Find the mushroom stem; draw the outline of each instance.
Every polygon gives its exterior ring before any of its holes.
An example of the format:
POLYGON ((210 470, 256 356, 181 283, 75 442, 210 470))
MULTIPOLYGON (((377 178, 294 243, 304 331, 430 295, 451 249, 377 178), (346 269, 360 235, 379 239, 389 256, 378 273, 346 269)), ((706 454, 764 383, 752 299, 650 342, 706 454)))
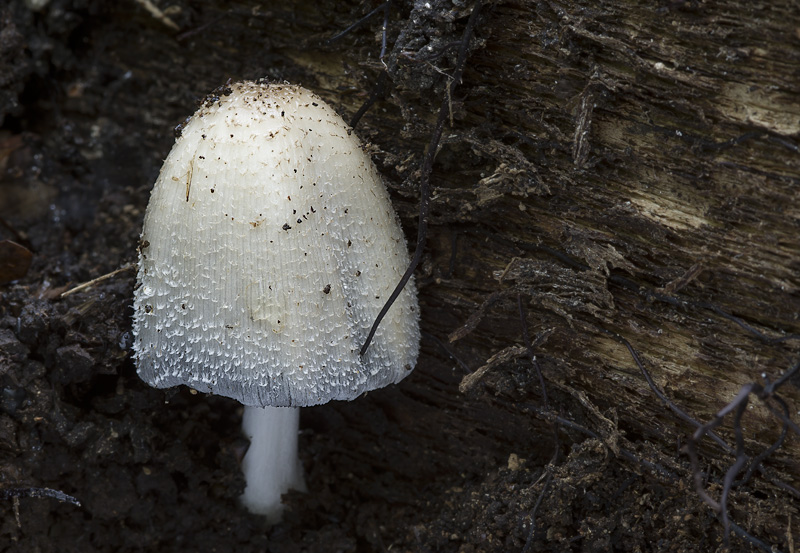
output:
POLYGON ((280 497, 290 489, 306 491, 298 455, 299 408, 267 407, 263 408, 246 406, 244 411, 243 420, 243 432, 250 440, 250 446, 242 462, 242 468, 246 481, 246 487, 241 499, 242 504, 251 512, 265 515, 270 523, 279 522, 283 508, 280 497))

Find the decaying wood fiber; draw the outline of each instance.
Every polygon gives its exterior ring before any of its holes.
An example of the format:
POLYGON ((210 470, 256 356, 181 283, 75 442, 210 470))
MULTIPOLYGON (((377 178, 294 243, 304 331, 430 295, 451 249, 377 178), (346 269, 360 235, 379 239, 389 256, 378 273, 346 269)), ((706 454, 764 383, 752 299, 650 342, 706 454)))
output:
MULTIPOLYGON (((132 259, 147 192, 172 139, 166 131, 194 110, 191 102, 227 80, 264 77, 301 83, 319 94, 349 120, 382 82, 377 100, 356 125, 384 177, 413 248, 424 157, 443 99, 447 118, 434 163, 427 249, 417 276, 425 337, 419 367, 401 386, 349 403, 323 407, 305 414, 303 444, 309 488, 325 491, 291 497, 287 525, 267 537, 242 531, 244 546, 296 552, 312 542, 350 551, 409 550, 475 551, 714 550, 723 544, 723 522, 696 492, 685 447, 698 423, 707 423, 748 384, 775 382, 800 359, 800 13, 794 3, 701 2, 484 2, 470 37, 462 82, 450 82, 473 3, 459 0, 391 2, 388 13, 386 53, 380 58, 384 10, 332 43, 328 40, 380 4, 298 0, 288 7, 209 1, 156 2, 160 19, 143 9, 144 3, 52 2, 36 13, 20 1, 7 12, 0 48, 9 77, 0 92, 23 104, 0 106, 8 134, 39 133, 28 147, 49 159, 36 183, 56 205, 91 206, 99 215, 89 223, 65 216, 48 227, 42 210, 24 217, 25 186, 11 180, 1 216, 33 239, 35 261, 28 279, 9 286, 1 322, 15 348, 8 374, 25 374, 39 402, 24 423, 10 415, 0 421, 18 441, 2 466, 8 481, 74 493, 123 474, 130 505, 141 505, 150 489, 139 473, 143 464, 161 483, 211 473, 233 479, 212 498, 148 502, 149 530, 136 533, 136 512, 121 508, 127 531, 118 538, 160 543, 173 517, 203 529, 236 527, 236 465, 224 446, 215 461, 181 448, 186 435, 203 434, 205 449, 222 430, 197 398, 174 397, 197 412, 192 423, 160 424, 175 406, 137 382, 122 346, 105 348, 67 329, 106 324, 112 345, 130 328, 122 315, 107 319, 86 301, 123 311, 133 279, 110 285, 102 299, 43 300, 43 280, 86 280, 132 259), (114 457, 114 472, 99 453, 76 460, 69 479, 59 481, 39 454, 23 447, 35 414, 60 439, 88 417, 100 435, 147 436, 141 443, 175 443, 172 457, 141 446, 134 457, 114 457), (90 381, 114 373, 127 391, 112 400, 149 408, 121 431, 109 399, 90 400, 90 381), (49 421, 53 402, 69 403, 66 422, 49 421), (55 366, 79 366, 81 377, 56 371, 55 366), (31 116, 31 97, 46 115, 31 116), (39 372, 22 371, 34 359, 39 372)), ((737 429, 747 461, 734 478, 728 507, 734 551, 797 548, 800 495, 800 440, 795 427, 755 469, 751 461, 782 437, 781 406, 752 397, 737 425, 734 408, 698 447, 701 485, 718 502, 735 460, 737 429)), ((774 390, 785 402, 789 418, 797 426, 800 395, 797 376, 774 390)), ((69 529, 83 519, 61 508, 49 515, 69 529)), ((122 550, 95 515, 104 550, 122 550)), ((43 544, 8 523, 3 533, 43 544)), ((91 500, 88 512, 101 512, 114 498, 91 500)), ((203 544, 226 543, 213 532, 203 544)))

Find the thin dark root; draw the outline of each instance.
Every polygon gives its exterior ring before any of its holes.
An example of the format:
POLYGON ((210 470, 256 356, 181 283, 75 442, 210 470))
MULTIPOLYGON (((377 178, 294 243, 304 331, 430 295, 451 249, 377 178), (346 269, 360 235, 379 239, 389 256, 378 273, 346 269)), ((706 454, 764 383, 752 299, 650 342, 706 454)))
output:
MULTIPOLYGON (((528 329, 526 313, 522 301, 521 294, 517 293, 517 299, 518 309, 522 333, 523 342, 527 351, 532 365, 538 377, 541 389, 542 397, 542 402, 546 410, 550 410, 548 395, 545 380, 540 366, 535 354, 528 329)), ((560 449, 559 432, 559 426, 557 421, 553 423, 554 446, 554 452, 551 464, 557 462, 560 449)))
POLYGON ((468 365, 463 361, 443 342, 436 336, 425 331, 422 331, 422 337, 433 342, 443 351, 447 354, 447 356, 457 363, 462 370, 466 373, 471 373, 472 371, 468 365))
MULTIPOLYGON (((529 516, 531 527, 523 548, 522 553, 528 553, 533 545, 537 527, 536 522, 536 514, 550 486, 553 477, 551 469, 558 461, 560 450, 559 427, 559 420, 553 420, 553 434, 554 444, 552 457, 546 468, 547 478, 545 483, 529 516)), ((521 294, 517 293, 517 302, 523 341, 529 356, 531 364, 534 368, 539 380, 542 396, 542 402, 546 411, 550 411, 547 389, 544 377, 534 351, 528 328, 526 312, 522 300, 521 294)))
MULTIPOLYGON (((753 459, 748 470, 739 482, 735 483, 735 487, 741 486, 747 483, 755 471, 759 469, 761 463, 769 457, 782 446, 788 432, 788 425, 784 423, 779 437, 771 446, 753 459)), ((784 415, 787 419, 789 416, 788 407, 782 399, 776 396, 774 399, 782 406, 784 415)), ((800 497, 797 490, 792 488, 796 496, 800 497)))
POLYGON ((376 101, 384 95, 386 83, 388 78, 388 73, 384 69, 378 77, 377 83, 372 92, 367 100, 353 116, 350 122, 350 127, 355 128, 364 114, 369 110, 376 101))
POLYGON ((386 84, 388 77, 387 67, 384 61, 383 62, 386 52, 388 23, 392 0, 387 0, 361 19, 340 33, 327 40, 325 44, 330 44, 338 40, 364 23, 379 11, 384 10, 384 16, 381 31, 381 47, 379 58, 384 67, 384 69, 379 76, 376 84, 367 100, 352 117, 350 123, 350 127, 354 129, 357 125, 362 117, 375 103, 378 99, 383 97, 385 93, 386 84))
MULTIPOLYGON (((741 421, 752 393, 762 400, 769 411, 785 424, 780 437, 772 446, 751 461, 750 467, 739 485, 749 479, 752 473, 757 470, 764 472, 762 462, 782 445, 788 427, 800 436, 800 429, 789 417, 789 410, 784 400, 775 394, 774 382, 763 387, 755 382, 742 387, 736 398, 718 412, 710 422, 703 424, 687 416, 692 424, 698 427, 690 439, 686 449, 691 461, 692 475, 698 495, 721 517, 724 529, 724 544, 729 548, 731 532, 764 551, 774 551, 761 541, 730 520, 728 510, 728 499, 736 477, 747 464, 748 457, 744 449, 744 435, 741 421), (725 417, 732 412, 734 416, 733 423, 736 442, 735 449, 723 441, 723 448, 735 455, 735 461, 728 469, 723 480, 720 500, 716 501, 706 490, 707 483, 699 465, 697 446, 702 437, 715 435, 710 430, 720 425, 725 417), (775 409, 769 404, 770 399, 781 406, 781 412, 775 409)), ((598 434, 574 422, 554 414, 550 410, 528 405, 530 410, 546 420, 557 422, 567 428, 578 431, 592 438, 603 441, 598 434)), ((678 476, 662 466, 642 459, 623 448, 619 449, 620 456, 672 481, 678 481, 678 476)), ((637 353, 624 338, 604 331, 618 339, 626 346, 648 382, 652 381, 637 353)), ((773 484, 796 496, 800 493, 793 487, 777 479, 769 479, 773 484)), ((783 375, 781 381, 785 382, 800 370, 800 361, 783 375)), ((652 384, 651 389, 666 403, 683 412, 652 384)))
POLYGON ((176 40, 180 42, 190 37, 201 33, 211 26, 215 25, 231 13, 227 11, 208 22, 200 26, 186 31, 177 35, 176 40))
MULTIPOLYGON (((658 389, 636 352, 629 342, 620 336, 601 329, 625 345, 654 393, 674 412, 682 419, 698 427, 687 443, 686 451, 690 458, 696 492, 705 503, 721 516, 724 529, 724 544, 728 548, 731 530, 757 545, 759 541, 734 525, 729 516, 728 499, 736 478, 747 464, 749 458, 744 448, 744 436, 741 420, 746 410, 751 393, 762 400, 769 411, 784 423, 780 437, 767 449, 750 461, 750 467, 738 485, 745 484, 756 470, 764 472, 763 462, 782 445, 789 427, 800 436, 800 429, 789 417, 788 405, 774 392, 780 384, 789 380, 800 368, 800 361, 790 369, 775 383, 768 383, 765 387, 755 383, 745 384, 734 399, 716 414, 710 422, 703 424, 688 415, 658 389), (704 436, 710 437, 727 452, 735 456, 734 463, 730 465, 723 478, 722 489, 719 501, 714 500, 707 491, 697 452, 697 445, 704 436), (724 418, 733 412, 733 427, 736 446, 732 448, 711 430, 723 422, 724 418), (768 400, 776 401, 782 408, 782 412, 774 410, 768 400)), ((769 478, 770 481, 795 495, 798 491, 791 486, 777 479, 769 478)), ((753 333, 759 333, 753 329, 753 333)))
MULTIPOLYGON (((673 402, 660 390, 640 359, 637 352, 627 340, 618 334, 600 328, 599 330, 607 334, 624 345, 628 349, 629 353, 655 395, 660 399, 680 418, 698 428, 703 424, 694 419, 673 402)), ((714 433, 709 432, 709 436, 724 450, 729 453, 733 453, 733 448, 727 444, 724 440, 714 433)))
POLYGON ((331 44, 336 41, 337 41, 369 20, 374 15, 383 10, 385 11, 384 24, 384 37, 382 41, 382 46, 381 59, 385 50, 386 41, 385 39, 386 21, 388 17, 388 13, 391 0, 387 0, 359 20, 352 24, 342 31, 326 41, 326 44, 331 44))
POLYGON ((548 469, 546 480, 541 492, 537 498, 536 502, 530 513, 530 530, 522 551, 522 553, 528 553, 533 545, 536 532, 536 514, 552 482, 552 474, 548 469))
POLYGON ((383 61, 386 52, 387 40, 387 36, 388 22, 391 4, 391 0, 387 0, 384 15, 384 19, 382 24, 381 45, 381 49, 379 57, 380 61, 384 64, 384 68, 386 69, 386 65, 383 61))
MULTIPOLYGON (((728 506, 731 490, 748 482, 754 472, 758 471, 772 484, 800 499, 800 490, 769 474, 763 462, 782 446, 789 430, 800 436, 800 425, 791 420, 788 405, 776 392, 782 386, 800 374, 800 359, 773 382, 764 373, 763 384, 752 382, 742 387, 736 397, 715 415, 712 420, 704 424, 692 417, 666 396, 658 387, 633 346, 620 335, 602 328, 597 328, 624 345, 655 395, 681 419, 696 427, 684 450, 690 457, 692 475, 698 496, 719 516, 723 525, 725 546, 729 547, 731 532, 764 551, 773 551, 765 543, 750 534, 730 520, 728 506), (782 423, 781 435, 766 449, 752 459, 746 454, 742 420, 751 396, 755 395, 772 415, 782 423), (726 452, 734 456, 734 461, 727 469, 721 483, 722 489, 719 500, 714 499, 706 490, 708 483, 700 468, 698 444, 705 437, 709 437, 726 452), (730 445, 712 431, 719 426, 731 414, 736 447, 730 445), (746 471, 740 479, 736 480, 746 467, 746 471)), ((733 322, 748 333, 765 343, 775 344, 800 338, 796 333, 776 337, 767 335, 738 317, 731 315, 712 303, 690 301, 642 287, 627 278, 611 275, 608 280, 649 299, 663 302, 678 307, 710 310, 725 319, 733 322)), ((510 296, 515 289, 496 291, 470 317, 464 326, 451 334, 450 341, 460 339, 474 329, 489 309, 501 300, 510 296)), ((599 435, 573 422, 553 414, 550 410, 531 406, 530 409, 545 420, 556 421, 566 428, 577 430, 595 439, 600 439, 599 435)), ((557 250, 540 245, 514 244, 519 247, 547 252, 575 270, 583 271, 589 268, 557 250)), ((678 477, 662 467, 639 458, 630 452, 620 448, 619 455, 674 481, 678 477)), ((524 317, 519 294, 520 318, 524 317)), ((523 321, 523 341, 527 330, 523 321)))
POLYGON ((449 112, 449 100, 455 87, 460 83, 468 53, 473 31, 482 7, 482 0, 477 0, 465 28, 451 81, 450 94, 444 95, 432 136, 423 160, 420 187, 420 201, 417 244, 413 257, 406 271, 384 306, 376 318, 360 352, 361 357, 365 354, 380 323, 390 308, 412 276, 421 260, 427 237, 427 229, 430 206, 430 180, 434 160, 441 138, 445 122, 448 118, 449 112))
POLYGON ((533 351, 527 324, 526 315, 520 294, 518 292, 517 297, 517 302, 521 328, 522 332, 523 342, 528 352, 532 365, 534 368, 539 380, 542 393, 544 407, 549 410, 549 402, 544 379, 540 367, 533 351))

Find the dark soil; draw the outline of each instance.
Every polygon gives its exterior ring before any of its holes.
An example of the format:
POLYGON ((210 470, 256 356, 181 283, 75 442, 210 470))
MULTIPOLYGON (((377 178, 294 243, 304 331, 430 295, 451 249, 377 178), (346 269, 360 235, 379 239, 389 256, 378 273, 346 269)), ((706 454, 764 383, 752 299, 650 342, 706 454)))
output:
MULTIPOLYGON (((237 505, 244 483, 238 464, 246 444, 239 430, 242 407, 229 399, 193 394, 189 389, 155 390, 140 381, 131 360, 131 307, 135 273, 130 270, 62 299, 61 292, 134 261, 149 190, 174 139, 172 129, 195 110, 195 101, 227 80, 264 77, 305 83, 350 116, 367 97, 377 55, 370 31, 362 33, 363 67, 342 66, 333 48, 291 45, 343 28, 375 5, 329 8, 334 21, 319 21, 313 7, 269 10, 254 3, 179 2, 169 16, 187 35, 176 35, 134 1, 53 0, 38 12, 21 0, 0 7, 0 238, 19 242, 34 254, 26 275, 0 287, 0 552, 291 552, 712 551, 720 547, 723 532, 716 518, 690 488, 684 458, 676 462, 678 445, 668 456, 638 435, 636 456, 652 463, 624 462, 601 441, 577 430, 562 430, 556 445, 550 423, 537 416, 522 391, 537 383, 524 356, 474 390, 461 394, 458 387, 466 371, 446 355, 436 340, 426 337, 417 370, 400 385, 371 393, 351 403, 336 403, 303 410, 300 452, 309 492, 288 494, 285 521, 271 528, 237 505), (328 90, 327 73, 349 71, 351 84, 328 90), (317 57, 317 71, 311 75, 298 59, 317 57)), ((429 265, 420 281, 424 331, 442 339, 464 323, 464 314, 437 296, 434 270, 429 265)), ((403 152, 381 153, 382 168, 394 168, 391 188, 406 229, 415 229, 415 194, 397 183, 403 152)), ((419 75, 406 75, 406 93, 422 98, 441 92, 419 75)), ((463 347, 469 358, 483 358, 500 348, 486 341, 463 347)), ((753 525, 774 538, 771 513, 762 509, 753 525)), ((360 133, 367 138, 375 132, 368 123, 360 133)), ((461 32, 436 39, 446 45, 461 32)), ((752 548, 743 542, 733 542, 743 552, 752 548)), ((462 268, 462 279, 477 268, 462 268)), ((554 391, 556 403, 568 394, 554 391)))

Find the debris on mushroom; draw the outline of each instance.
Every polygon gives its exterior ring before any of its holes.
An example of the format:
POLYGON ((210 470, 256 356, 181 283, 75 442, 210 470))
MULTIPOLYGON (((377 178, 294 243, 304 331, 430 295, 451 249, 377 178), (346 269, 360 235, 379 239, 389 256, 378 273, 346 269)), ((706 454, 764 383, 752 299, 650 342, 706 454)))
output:
POLYGON ((298 415, 293 408, 356 398, 365 392, 401 381, 415 365, 419 349, 418 305, 412 280, 391 307, 364 356, 358 354, 374 320, 408 265, 407 247, 400 225, 376 168, 344 121, 320 97, 298 86, 240 82, 211 95, 182 130, 154 186, 144 220, 134 304, 134 357, 140 377, 152 386, 163 388, 184 384, 196 390, 230 397, 246 405, 245 430, 252 443, 242 465, 248 484, 242 501, 249 509, 277 520, 281 512, 280 495, 288 489, 304 487, 297 459, 298 415))

